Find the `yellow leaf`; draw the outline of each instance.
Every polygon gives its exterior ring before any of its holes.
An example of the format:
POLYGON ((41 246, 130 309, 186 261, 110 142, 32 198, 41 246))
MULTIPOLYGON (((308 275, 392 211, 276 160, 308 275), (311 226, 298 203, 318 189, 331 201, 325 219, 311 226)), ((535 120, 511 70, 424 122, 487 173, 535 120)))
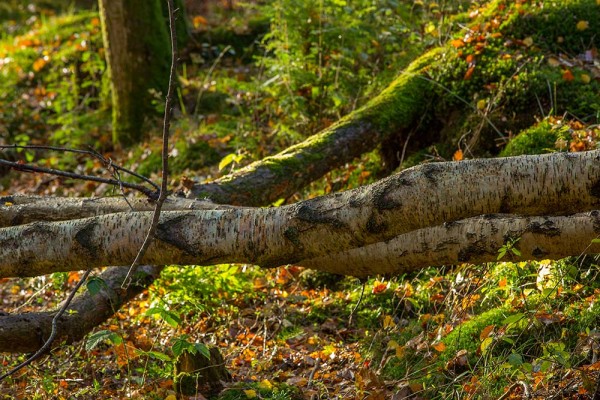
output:
POLYGON ((252 399, 257 397, 257 394, 255 390, 251 390, 251 389, 249 390, 244 390, 244 392, 247 398, 252 399))
POLYGON ((390 349, 396 349, 400 346, 399 345, 395 340, 390 340, 388 343, 387 348, 390 349))
POLYGON ((486 108, 487 102, 485 99, 482 99, 477 102, 477 108, 480 110, 484 110, 486 108))
POLYGON ((548 64, 553 67, 556 67, 560 65, 561 64, 559 60, 557 58, 553 57, 549 57, 548 60, 548 64))
POLYGON ((404 355, 405 350, 404 346, 398 346, 396 349, 396 357, 398 358, 402 358, 404 355))
POLYGON ((528 38, 523 39, 523 44, 524 44, 528 47, 532 46, 533 44, 533 39, 530 37, 526 37, 528 38))
POLYGON ((589 22, 585 20, 581 20, 577 22, 576 28, 581 31, 585 30, 589 28, 589 22))
POLYGON ((583 83, 586 84, 590 83, 591 79, 589 75, 587 74, 582 74, 581 77, 580 77, 583 83))
POLYGON ((437 36, 437 32, 436 27, 433 23, 429 23, 425 28, 425 32, 433 36, 437 36))
POLYGON ((9 207, 13 205, 13 203, 11 202, 6 202, 5 201, 4 206, 9 207))
POLYGON ((393 328, 396 326, 396 325, 393 319, 394 318, 389 315, 386 315, 384 318, 383 325, 384 329, 393 328))
POLYGON ((482 355, 486 353, 486 351, 492 343, 493 342, 493 338, 491 337, 486 337, 488 338, 484 339, 480 345, 479 349, 482 355))
POLYGON ((270 390, 273 388, 273 384, 268 380, 266 379, 262 381, 258 384, 258 386, 259 388, 265 390, 270 390))

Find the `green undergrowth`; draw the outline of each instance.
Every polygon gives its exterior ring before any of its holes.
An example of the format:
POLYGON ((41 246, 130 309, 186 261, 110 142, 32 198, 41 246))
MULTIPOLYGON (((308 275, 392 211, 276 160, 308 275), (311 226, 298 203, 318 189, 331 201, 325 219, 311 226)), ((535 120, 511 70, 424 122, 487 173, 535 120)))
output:
POLYGON ((104 59, 99 19, 94 11, 72 11, 72 13, 33 17, 28 31, 20 35, 3 38, 0 44, 0 57, 3 62, 0 83, 0 103, 7 106, 0 107, 0 115, 4 130, 0 134, 4 142, 22 144, 39 143, 43 140, 55 144, 68 144, 73 147, 91 144, 97 145, 102 143, 108 117, 101 112, 105 91, 103 87, 104 59))
POLYGON ((594 336, 600 315, 595 299, 598 294, 598 285, 587 280, 599 272, 594 260, 566 259, 554 262, 548 261, 514 263, 506 262, 481 266, 465 266, 435 278, 436 283, 424 282, 418 277, 404 286, 403 293, 404 298, 422 297, 437 300, 421 308, 416 319, 395 319, 387 325, 386 339, 381 341, 381 347, 376 354, 386 377, 405 381, 427 398, 447 398, 451 396, 485 398, 501 396, 515 380, 536 381, 539 388, 553 385, 566 371, 591 363, 590 354, 581 347, 594 336))

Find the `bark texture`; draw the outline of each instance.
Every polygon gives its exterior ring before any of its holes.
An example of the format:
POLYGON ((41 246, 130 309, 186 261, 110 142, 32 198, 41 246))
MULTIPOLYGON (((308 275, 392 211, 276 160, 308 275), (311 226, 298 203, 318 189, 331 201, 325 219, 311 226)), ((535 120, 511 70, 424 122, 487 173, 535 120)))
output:
MULTIPOLYGON (((485 214, 508 213, 533 216, 546 215, 566 215, 600 208, 600 151, 582 153, 559 153, 547 155, 428 164, 417 166, 369 186, 317 198, 278 208, 234 208, 200 211, 170 211, 162 214, 157 233, 157 239, 147 252, 144 262, 155 264, 193 264, 208 265, 226 262, 244 262, 269 267, 298 262, 391 239, 415 230, 485 214)), ((33 276, 59 271, 78 270, 83 264, 89 267, 126 263, 135 257, 150 223, 151 212, 127 212, 62 222, 39 222, 0 229, 0 277, 33 276)), ((369 274, 380 273, 375 264, 369 274)), ((349 275, 358 275, 353 271, 345 271, 349 275)), ((432 265, 438 264, 437 260, 430 259, 432 265)))
POLYGON ((380 242, 351 250, 299 262, 298 264, 308 268, 340 274, 346 274, 350 271, 357 276, 368 276, 373 274, 373 266, 377 266, 377 273, 384 275, 400 275, 433 265, 454 265, 462 263, 474 263, 494 262, 498 260, 498 250, 512 240, 519 239, 513 246, 520 251, 520 255, 509 252, 501 261, 515 261, 553 259, 560 259, 568 256, 600 253, 600 244, 591 242, 600 236, 600 211, 594 211, 565 216, 524 217, 515 215, 495 214, 474 217, 434 227, 421 229, 398 236, 388 241, 380 242))

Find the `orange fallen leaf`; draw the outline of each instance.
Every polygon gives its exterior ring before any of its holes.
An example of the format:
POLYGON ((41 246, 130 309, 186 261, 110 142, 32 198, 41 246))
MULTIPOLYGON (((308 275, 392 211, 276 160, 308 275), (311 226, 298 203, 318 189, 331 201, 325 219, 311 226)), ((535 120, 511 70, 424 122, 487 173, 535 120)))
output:
POLYGON ((475 67, 474 65, 470 67, 469 67, 466 72, 463 79, 465 80, 469 80, 474 72, 475 67))
POLYGON ((44 68, 44 67, 47 63, 45 59, 44 58, 40 58, 33 62, 33 64, 32 67, 35 72, 39 72, 40 70, 44 68))
POLYGON ((566 69, 565 71, 564 69, 562 76, 563 80, 568 81, 570 81, 569 82, 574 80, 574 76, 572 72, 568 69, 566 69))
POLYGON ((456 48, 459 48, 464 46, 465 44, 463 40, 461 39, 456 39, 451 41, 451 45, 456 48))
POLYGON ((486 339, 490 335, 493 330, 495 326, 493 325, 488 325, 481 331, 480 336, 480 340, 482 340, 486 339))
POLYGON ((452 157, 453 160, 456 161, 461 161, 463 158, 463 154, 461 149, 459 149, 455 151, 453 156, 452 157))
POLYGON ((383 282, 375 281, 372 291, 373 294, 379 294, 384 292, 387 290, 388 286, 387 284, 383 282))
POLYGON ((442 342, 440 342, 432 346, 435 350, 441 353, 442 352, 446 349, 446 345, 442 342))

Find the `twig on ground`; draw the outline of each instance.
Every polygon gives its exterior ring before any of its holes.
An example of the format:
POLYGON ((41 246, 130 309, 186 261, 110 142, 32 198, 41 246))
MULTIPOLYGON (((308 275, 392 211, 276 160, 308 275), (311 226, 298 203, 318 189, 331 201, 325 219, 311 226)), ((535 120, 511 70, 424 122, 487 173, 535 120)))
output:
POLYGON ((321 359, 320 358, 316 358, 316 361, 314 366, 308 378, 307 387, 310 387, 312 383, 314 376, 320 366, 321 359))

